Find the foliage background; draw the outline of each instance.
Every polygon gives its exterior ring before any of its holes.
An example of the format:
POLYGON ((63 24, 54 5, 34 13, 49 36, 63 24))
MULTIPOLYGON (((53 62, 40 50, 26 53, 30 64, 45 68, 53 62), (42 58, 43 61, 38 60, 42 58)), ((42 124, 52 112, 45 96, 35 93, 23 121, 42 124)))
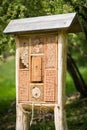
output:
MULTIPOLYGON (((0 0, 0 126, 0 130, 14 130, 15 126, 15 102, 14 104, 15 96, 15 71, 14 73, 15 67, 14 68, 15 63, 15 59, 5 61, 5 59, 9 56, 15 55, 15 44, 14 37, 12 36, 3 34, 3 31, 7 25, 12 19, 16 19, 32 17, 46 15, 65 13, 77 12, 78 14, 79 19, 83 27, 84 31, 84 33, 74 34, 69 34, 68 42, 69 44, 68 45, 69 51, 74 59, 79 68, 82 75, 87 85, 87 50, 87 0, 0 0)), ((87 123, 86 125, 87 119, 87 101, 76 99, 74 102, 69 102, 71 103, 66 105, 67 115, 67 119, 69 127, 70 130, 87 130, 87 123)), ((76 92, 76 90, 72 80, 68 73, 67 72, 66 89, 67 96, 69 96, 76 92)), ((54 129, 53 121, 52 123, 50 120, 50 123, 45 122, 36 127, 37 126, 32 126, 32 130, 34 129, 39 130, 49 130, 54 129), (48 128, 47 126, 48 123, 48 128)))
POLYGON ((62 13, 66 13, 77 12, 80 20, 82 24, 84 31, 85 36, 82 34, 77 34, 79 35, 74 34, 70 35, 69 40, 69 46, 70 52, 74 53, 72 52, 74 51, 75 53, 75 50, 85 57, 86 58, 87 58, 87 54, 86 50, 87 46, 86 40, 87 34, 87 23, 86 25, 87 18, 87 14, 86 16, 87 10, 87 1, 85 0, 69 0, 71 1, 65 0, 13 0, 1 0, 0 3, 0 54, 1 60, 4 57, 8 56, 10 53, 10 55, 15 53, 15 45, 14 38, 7 35, 3 34, 3 31, 9 22, 13 19, 17 19, 31 17, 46 15, 58 14, 62 13))

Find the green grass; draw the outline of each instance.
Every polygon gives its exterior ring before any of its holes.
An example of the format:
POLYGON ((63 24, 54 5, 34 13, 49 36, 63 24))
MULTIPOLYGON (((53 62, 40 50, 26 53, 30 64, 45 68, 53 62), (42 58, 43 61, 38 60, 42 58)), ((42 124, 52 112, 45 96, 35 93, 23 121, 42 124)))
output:
POLYGON ((0 66, 0 100, 2 100, 5 99, 3 100, 11 99, 15 98, 15 63, 14 59, 10 60, 9 60, 4 63, 3 62, 0 66))
POLYGON ((77 91, 73 82, 73 81, 68 72, 67 71, 66 78, 66 95, 69 96, 70 96, 77 92, 77 91))
POLYGON ((66 113, 67 117, 68 129, 71 130, 87 130, 87 98, 86 100, 80 99, 74 99, 74 100, 70 102, 70 103, 66 105, 66 113))
POLYGON ((84 78, 86 85, 87 83, 87 66, 85 67, 80 67, 80 71, 83 77, 83 80, 84 78))
POLYGON ((0 64, 0 106, 3 106, 1 107, 0 107, 0 111, 2 114, 4 110, 5 112, 9 107, 9 106, 11 103, 15 98, 16 93, 15 92, 15 61, 13 57, 12 60, 5 61, 5 62, 0 64))

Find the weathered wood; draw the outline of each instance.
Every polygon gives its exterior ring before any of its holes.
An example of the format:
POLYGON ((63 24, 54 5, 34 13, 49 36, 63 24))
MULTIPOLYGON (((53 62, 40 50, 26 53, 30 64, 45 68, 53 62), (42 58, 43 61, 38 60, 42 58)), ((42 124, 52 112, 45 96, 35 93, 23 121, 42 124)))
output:
POLYGON ((66 124, 65 113, 64 107, 65 105, 65 82, 66 66, 66 61, 65 63, 66 59, 66 50, 67 50, 66 48, 67 44, 66 46, 67 42, 67 35, 63 32, 62 31, 58 33, 58 105, 56 105, 54 109, 55 125, 56 130, 67 130, 66 124))
POLYGON ((78 32, 82 31, 82 28, 81 27, 78 19, 76 13, 69 13, 67 14, 63 14, 48 16, 43 16, 31 18, 20 19, 16 20, 12 20, 8 25, 4 31, 4 33, 18 33, 31 32, 40 31, 38 32, 45 31, 55 30, 62 29, 67 29, 69 33, 70 32, 78 32))
POLYGON ((23 109, 23 108, 21 104, 18 104, 16 109, 17 113, 16 120, 16 130, 29 130, 29 112, 28 112, 24 110, 23 109))
POLYGON ((23 109, 22 105, 18 103, 18 94, 19 94, 18 90, 19 82, 19 43, 20 45, 19 40, 17 36, 15 37, 16 45, 16 130, 29 130, 29 113, 23 110, 23 109))
POLYGON ((15 36, 16 48, 16 105, 18 102, 18 86, 19 74, 19 40, 17 36, 15 36))
MULTIPOLYGON (((45 107, 50 108, 48 107, 53 108, 56 107, 54 106, 58 104, 56 104, 52 103, 54 104, 50 103, 46 104, 45 102, 43 103, 34 103, 35 108, 38 107, 36 108, 42 107, 43 108, 45 107)), ((25 102, 27 103, 23 102, 25 103, 19 103, 26 109, 31 109, 32 105, 32 102, 25 102)))

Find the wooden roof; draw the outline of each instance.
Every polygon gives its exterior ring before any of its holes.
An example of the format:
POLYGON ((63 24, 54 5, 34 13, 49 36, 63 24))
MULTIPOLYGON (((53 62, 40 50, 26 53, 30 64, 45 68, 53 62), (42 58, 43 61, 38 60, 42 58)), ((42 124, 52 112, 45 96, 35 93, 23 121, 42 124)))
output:
POLYGON ((5 28, 4 33, 16 34, 17 33, 25 33, 30 32, 32 33, 35 32, 33 33, 37 32, 52 31, 56 31, 60 29, 61 31, 61 29, 65 29, 70 33, 81 32, 82 30, 82 28, 80 24, 76 13, 69 13, 67 14, 62 14, 47 16, 43 16, 37 17, 27 18, 21 19, 11 20, 7 27, 5 28))

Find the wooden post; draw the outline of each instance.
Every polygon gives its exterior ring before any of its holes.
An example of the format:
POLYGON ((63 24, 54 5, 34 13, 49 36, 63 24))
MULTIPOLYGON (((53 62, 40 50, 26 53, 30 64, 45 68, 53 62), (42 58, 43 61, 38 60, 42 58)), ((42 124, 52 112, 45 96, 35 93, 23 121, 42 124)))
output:
POLYGON ((16 130, 29 130, 29 112, 28 112, 24 110, 23 109, 22 105, 20 104, 18 104, 16 108, 16 113, 17 111, 16 116, 16 130))
POLYGON ((19 40, 17 36, 15 36, 16 48, 16 104, 18 104, 18 81, 19 79, 18 80, 19 74, 19 70, 18 72, 19 66, 19 40))
POLYGON ((19 75, 19 70, 18 72, 19 68, 19 40, 17 36, 15 37, 16 45, 16 130, 29 130, 29 112, 26 112, 25 109, 24 111, 22 106, 19 102, 18 104, 18 86, 19 80, 18 82, 19 78, 18 79, 19 75))
POLYGON ((57 100, 58 98, 57 102, 58 100, 58 105, 56 105, 54 109, 55 125, 55 129, 58 130, 67 130, 66 118, 65 113, 64 107, 65 105, 65 98, 66 100, 65 95, 65 79, 66 75, 65 77, 66 73, 66 64, 67 48, 67 44, 66 46, 67 42, 67 34, 61 31, 58 33, 58 96, 57 100))

